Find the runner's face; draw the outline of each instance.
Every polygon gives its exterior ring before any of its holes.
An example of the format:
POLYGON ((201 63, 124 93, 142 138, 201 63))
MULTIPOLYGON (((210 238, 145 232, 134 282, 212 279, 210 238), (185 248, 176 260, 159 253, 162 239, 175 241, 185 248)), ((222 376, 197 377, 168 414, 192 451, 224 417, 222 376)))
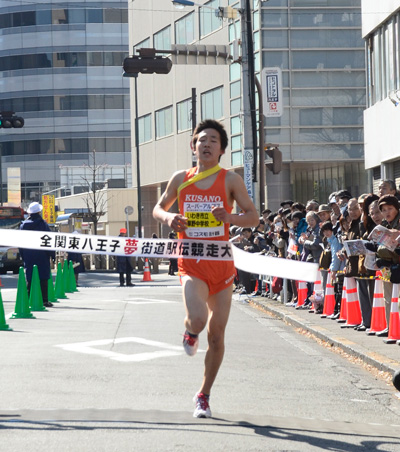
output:
POLYGON ((195 154, 198 160, 203 163, 213 163, 215 166, 218 162, 220 157, 224 152, 221 148, 221 142, 219 133, 217 130, 209 128, 210 129, 205 129, 199 134, 198 139, 196 143, 195 150, 195 154))

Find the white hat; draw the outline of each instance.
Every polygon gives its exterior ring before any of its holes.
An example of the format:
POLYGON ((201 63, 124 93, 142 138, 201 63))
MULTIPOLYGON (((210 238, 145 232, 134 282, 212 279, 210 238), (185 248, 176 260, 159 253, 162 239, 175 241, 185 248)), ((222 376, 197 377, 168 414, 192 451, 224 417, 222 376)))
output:
POLYGON ((41 212, 43 210, 43 206, 37 202, 32 202, 29 206, 27 210, 27 213, 32 214, 41 212))

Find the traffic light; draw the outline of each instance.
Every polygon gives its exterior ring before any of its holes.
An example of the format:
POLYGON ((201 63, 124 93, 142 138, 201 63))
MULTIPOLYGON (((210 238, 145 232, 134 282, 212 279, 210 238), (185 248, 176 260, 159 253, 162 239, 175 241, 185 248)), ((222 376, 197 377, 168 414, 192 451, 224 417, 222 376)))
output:
POLYGON ((15 112, 9 111, 3 111, 1 112, 0 113, 0 128, 22 128, 24 125, 24 121, 23 117, 15 116, 15 112))
POLYGON ((267 163, 266 166, 275 175, 280 173, 282 169, 282 153, 279 149, 278 145, 272 144, 268 144, 264 147, 264 151, 265 150, 267 155, 272 158, 272 163, 267 163))
POLYGON ((168 74, 172 67, 172 62, 169 58, 158 56, 132 56, 124 59, 123 66, 124 72, 124 76, 128 76, 140 73, 147 74, 168 74))

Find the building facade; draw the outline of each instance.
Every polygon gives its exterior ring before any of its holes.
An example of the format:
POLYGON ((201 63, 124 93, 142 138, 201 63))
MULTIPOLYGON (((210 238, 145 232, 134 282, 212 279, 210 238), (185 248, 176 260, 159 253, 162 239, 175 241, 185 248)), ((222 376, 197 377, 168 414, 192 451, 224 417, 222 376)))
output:
MULTIPOLYGON (((131 159, 130 146, 130 125, 129 82, 122 77, 122 62, 128 53, 128 2, 115 0, 104 1, 38 1, 32 2, 0 0, 0 111, 13 111, 26 120, 23 129, 0 129, 0 138, 3 190, 6 188, 7 167, 20 167, 23 205, 33 200, 39 200, 41 194, 61 187, 60 168, 87 165, 91 153, 95 150, 98 164, 116 165, 129 167, 131 159)), ((73 192, 73 187, 65 186, 56 194, 73 192)))
MULTIPOLYGON (((367 180, 364 168, 363 135, 363 112, 366 104, 364 43, 361 34, 361 0, 270 0, 266 2, 251 0, 252 13, 255 69, 257 76, 264 67, 280 67, 283 75, 284 114, 279 118, 265 118, 263 129, 264 142, 278 144, 283 154, 283 168, 280 174, 274 175, 266 169, 265 197, 267 207, 275 210, 283 199, 291 198, 304 202, 313 197, 324 203, 331 192, 345 188, 357 194, 367 190, 367 180)), ((219 119, 224 123, 230 138, 230 146, 222 160, 222 164, 239 172, 243 172, 243 160, 241 64, 237 62, 227 65, 204 64, 175 64, 168 75, 139 75, 137 99, 139 115, 140 167, 145 229, 155 227, 151 219, 151 207, 174 171, 192 166, 192 154, 189 146, 192 128, 191 113, 195 109, 197 121, 209 117, 219 119), (194 88, 196 96, 191 96, 194 88)), ((217 19, 213 10, 223 7, 243 8, 245 0, 214 0, 202 3, 204 7, 194 6, 178 10, 169 2, 158 0, 137 0, 129 2, 130 49, 146 48, 167 49, 174 45, 230 45, 233 55, 235 44, 241 35, 240 16, 237 20, 217 19)), ((133 132, 132 161, 134 162, 136 150, 133 132)), ((132 82, 131 91, 131 105, 136 100, 132 82)), ((133 175, 137 169, 133 162, 133 175)))
POLYGON ((372 179, 375 193, 380 179, 391 179, 396 181, 397 188, 400 184, 400 153, 396 135, 400 117, 400 13, 400 0, 385 1, 384 5, 372 0, 362 0, 362 33, 365 41, 367 60, 367 86, 368 90, 367 103, 367 108, 364 115, 365 141, 365 165, 372 175, 372 179))

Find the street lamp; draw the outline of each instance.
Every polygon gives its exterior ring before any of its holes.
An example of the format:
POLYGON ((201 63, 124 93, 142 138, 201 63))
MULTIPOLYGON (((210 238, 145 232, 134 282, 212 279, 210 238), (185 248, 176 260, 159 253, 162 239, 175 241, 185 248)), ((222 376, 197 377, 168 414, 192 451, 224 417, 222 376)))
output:
POLYGON ((136 158, 137 191, 138 203, 138 237, 142 238, 142 208, 141 193, 140 170, 139 136, 138 111, 138 98, 137 80, 139 73, 148 74, 168 74, 172 67, 172 63, 169 59, 155 55, 155 49, 139 49, 139 56, 133 56, 125 58, 123 64, 124 73, 123 74, 124 77, 134 77, 135 105, 135 136, 136 158))

